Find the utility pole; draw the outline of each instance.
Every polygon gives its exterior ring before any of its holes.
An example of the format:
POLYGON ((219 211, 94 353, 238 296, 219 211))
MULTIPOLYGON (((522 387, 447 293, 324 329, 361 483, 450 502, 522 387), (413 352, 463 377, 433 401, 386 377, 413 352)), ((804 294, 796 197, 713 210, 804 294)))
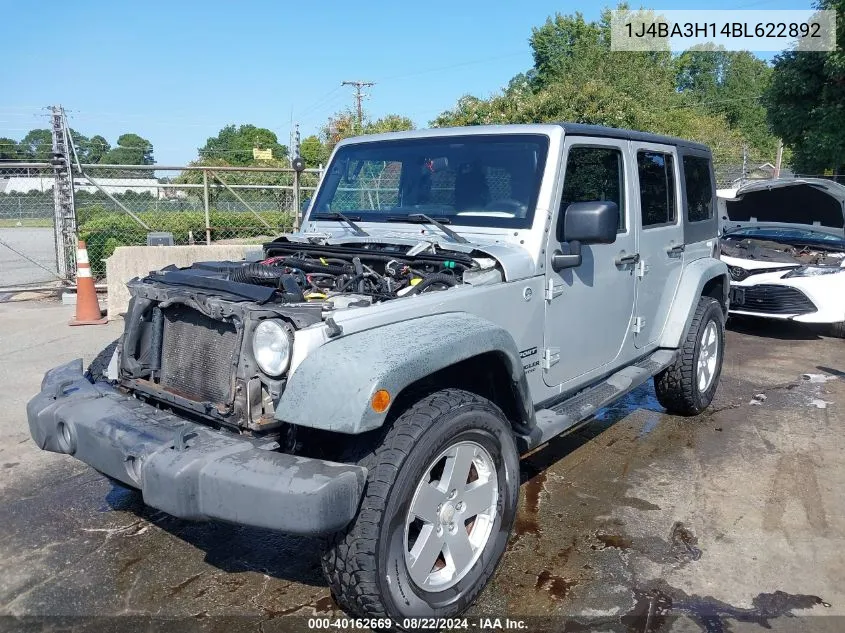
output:
POLYGON ((77 233, 71 156, 72 148, 70 144, 67 122, 64 110, 61 106, 52 106, 51 112, 52 156, 51 162, 54 172, 54 233, 56 249, 57 271, 62 278, 69 279, 75 275, 76 261, 75 257, 77 233))
POLYGON ((375 82, 359 81, 343 81, 342 86, 352 85, 355 89, 355 97, 357 109, 357 124, 359 133, 362 129, 363 121, 363 112, 362 101, 365 96, 368 96, 363 92, 363 88, 375 86, 375 82))

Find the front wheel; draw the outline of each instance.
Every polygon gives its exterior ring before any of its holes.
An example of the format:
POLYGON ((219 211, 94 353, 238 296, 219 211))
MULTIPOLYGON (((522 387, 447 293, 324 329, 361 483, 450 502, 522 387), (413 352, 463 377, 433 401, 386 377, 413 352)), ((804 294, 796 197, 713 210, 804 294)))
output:
POLYGON ((725 330, 725 318, 720 303, 711 297, 702 297, 697 306, 687 336, 678 352, 678 357, 674 364, 656 375, 654 379, 655 391, 659 402, 670 413, 682 415, 696 415, 702 412, 711 402, 718 386, 723 361, 725 330))
POLYGON ((91 383, 110 380, 107 376, 109 366, 121 339, 117 339, 104 348, 92 361, 84 375, 91 383))
POLYGON ((518 456, 510 425, 499 408, 487 400, 466 391, 448 388, 420 399, 397 418, 378 447, 363 462, 369 469, 367 490, 359 513, 347 530, 330 538, 323 555, 323 569, 335 598, 342 607, 355 614, 370 617, 389 617, 398 622, 407 617, 452 617, 462 612, 485 586, 503 554, 516 513, 519 484, 518 456))

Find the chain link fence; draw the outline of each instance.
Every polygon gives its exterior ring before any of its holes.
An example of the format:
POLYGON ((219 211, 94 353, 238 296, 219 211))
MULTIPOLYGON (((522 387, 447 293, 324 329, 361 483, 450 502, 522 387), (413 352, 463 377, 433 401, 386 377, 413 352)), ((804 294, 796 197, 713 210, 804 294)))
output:
POLYGON ((75 202, 79 236, 87 242, 94 275, 104 273, 103 261, 120 245, 146 245, 149 232, 172 233, 174 244, 261 243, 296 228, 302 201, 310 196, 319 181, 320 170, 306 170, 300 174, 291 169, 252 167, 156 167, 148 170, 132 166, 82 165, 81 173, 74 179, 75 202))
POLYGON ((0 165, 0 287, 9 287, 56 282, 60 280, 56 259, 54 224, 55 209, 53 193, 54 172, 51 165, 42 163, 18 163, 11 165, 0 165))
MULTIPOLYGON (((757 180, 765 180, 775 178, 778 171, 776 166, 777 161, 775 156, 757 155, 748 154, 743 157, 741 153, 739 156, 733 156, 726 160, 719 160, 719 156, 714 159, 714 169, 716 177, 717 189, 732 189, 740 187, 744 183, 757 180)), ((785 178, 793 177, 795 175, 784 165, 780 170, 780 177, 785 178)))
MULTIPOLYGON (((120 245, 146 245, 149 232, 172 233, 174 244, 261 243, 296 228, 303 200, 312 196, 321 176, 321 170, 309 169, 299 173, 287 168, 230 167, 83 165, 73 169, 73 191, 77 232, 80 239, 86 240, 93 272, 99 278, 105 274, 105 260, 120 245)), ((63 279, 58 273, 55 223, 56 211, 53 193, 55 182, 54 166, 47 163, 0 163, 0 288, 42 284, 63 279)))

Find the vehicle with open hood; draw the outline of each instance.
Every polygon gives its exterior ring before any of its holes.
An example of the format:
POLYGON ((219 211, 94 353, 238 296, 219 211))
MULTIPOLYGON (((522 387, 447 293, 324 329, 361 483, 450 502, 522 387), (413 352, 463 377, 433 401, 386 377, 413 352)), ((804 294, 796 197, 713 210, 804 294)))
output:
POLYGON ((720 191, 721 251, 723 261, 728 264, 731 277, 731 313, 828 325, 832 334, 845 338, 845 186, 829 180, 806 178, 752 182, 735 190, 720 191))
POLYGON ((579 427, 603 408, 653 377, 658 400, 672 413, 696 415, 709 406, 720 380, 729 284, 727 266, 718 259, 716 198, 710 150, 701 144, 644 133, 574 124, 542 124, 441 129, 368 136, 340 142, 299 231, 269 242, 257 262, 200 262, 186 268, 169 267, 128 283, 132 295, 122 338, 94 361, 84 377, 81 359, 51 370, 27 409, 32 437, 41 449, 70 454, 142 493, 145 503, 181 518, 222 520, 307 535, 324 535, 323 570, 341 607, 362 616, 390 619, 392 627, 415 628, 412 618, 458 616, 482 590, 504 552, 517 511, 520 454, 579 427))

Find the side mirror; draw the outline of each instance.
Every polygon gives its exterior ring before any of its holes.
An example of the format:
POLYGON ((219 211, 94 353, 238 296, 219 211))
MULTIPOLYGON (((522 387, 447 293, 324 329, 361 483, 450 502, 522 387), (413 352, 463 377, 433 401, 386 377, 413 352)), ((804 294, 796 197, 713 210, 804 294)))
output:
POLYGON ((617 203, 607 201, 591 201, 570 204, 565 211, 563 237, 568 241, 578 241, 584 244, 609 244, 615 242, 617 236, 619 212, 617 203))
POLYGON ((608 201, 590 201, 570 204, 565 211, 563 221, 564 225, 563 229, 564 237, 568 243, 568 253, 558 250, 552 254, 551 266, 556 272, 567 268, 579 266, 582 261, 581 244, 609 244, 615 242, 618 228, 618 204, 608 201))
POLYGON ((305 198, 301 203, 301 213, 304 214, 307 212, 311 202, 311 198, 305 198))

